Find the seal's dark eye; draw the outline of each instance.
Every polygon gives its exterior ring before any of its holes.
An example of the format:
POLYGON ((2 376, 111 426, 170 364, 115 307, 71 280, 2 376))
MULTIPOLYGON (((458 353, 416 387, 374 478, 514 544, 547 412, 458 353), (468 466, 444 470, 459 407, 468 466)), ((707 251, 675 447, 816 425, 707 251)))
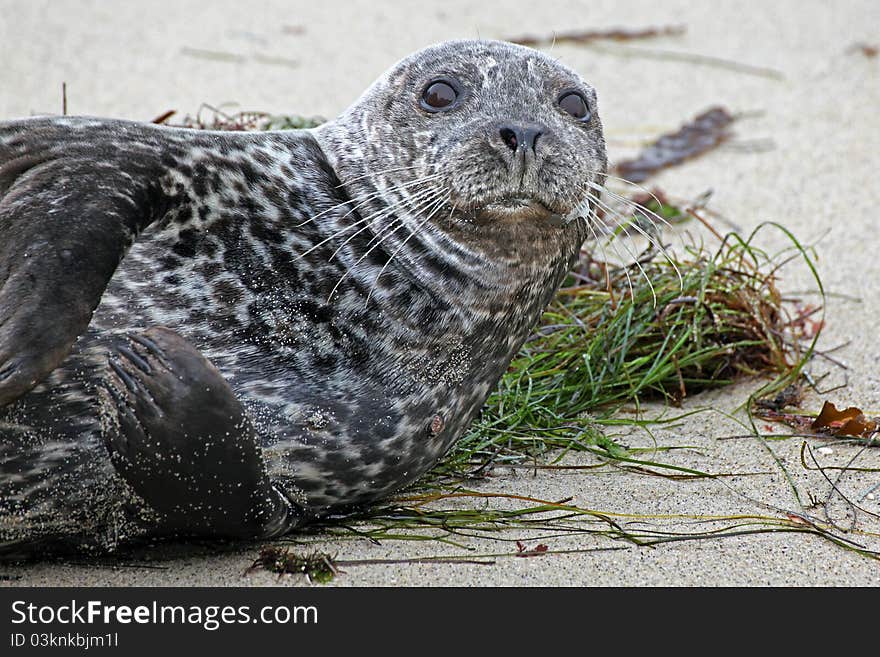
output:
POLYGON ((576 92, 569 92, 562 95, 558 101, 559 106, 566 112, 572 116, 583 121, 588 121, 591 115, 585 100, 582 95, 576 92))
POLYGON ((435 81, 427 86, 422 95, 422 104, 424 108, 430 111, 437 111, 446 109, 453 105, 458 96, 458 92, 450 83, 443 81, 435 81))

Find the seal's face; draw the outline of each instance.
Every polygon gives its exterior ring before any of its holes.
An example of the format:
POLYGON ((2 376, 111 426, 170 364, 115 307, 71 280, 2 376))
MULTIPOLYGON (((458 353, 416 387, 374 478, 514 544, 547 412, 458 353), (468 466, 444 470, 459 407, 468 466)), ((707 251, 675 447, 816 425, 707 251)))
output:
POLYGON ((564 225, 577 216, 585 216, 591 185, 601 184, 606 167, 605 147, 594 90, 575 73, 539 51, 502 42, 484 41, 453 41, 434 46, 406 58, 373 85, 339 121, 358 146, 352 161, 343 162, 342 180, 368 172, 386 198, 405 203, 413 215, 441 221, 453 215, 477 225, 509 226, 515 224, 564 225))

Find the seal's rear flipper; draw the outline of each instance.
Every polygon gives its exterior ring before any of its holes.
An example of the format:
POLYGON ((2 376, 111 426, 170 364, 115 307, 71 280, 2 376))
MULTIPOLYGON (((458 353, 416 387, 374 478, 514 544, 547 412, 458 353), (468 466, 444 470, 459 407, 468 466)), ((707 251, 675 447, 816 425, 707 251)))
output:
POLYGON ((106 389, 117 412, 118 426, 108 428, 106 441, 115 467, 143 499, 165 518, 170 528, 183 534, 261 537, 280 535, 296 526, 301 516, 297 508, 269 481, 249 418, 227 382, 203 355, 176 333, 164 328, 156 328, 134 335, 111 350, 110 369, 106 389))
POLYGON ((0 124, 0 406, 7 404, 31 389, 66 358, 74 341, 84 332, 114 271, 136 236, 161 213, 164 200, 158 189, 162 168, 158 150, 149 142, 123 152, 120 124, 68 119, 41 119, 0 124))

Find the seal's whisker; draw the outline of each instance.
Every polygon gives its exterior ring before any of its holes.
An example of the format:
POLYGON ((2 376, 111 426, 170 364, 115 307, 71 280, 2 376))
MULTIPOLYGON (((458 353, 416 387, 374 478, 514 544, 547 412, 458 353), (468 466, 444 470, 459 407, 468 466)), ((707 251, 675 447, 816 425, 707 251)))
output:
POLYGON ((601 249, 603 260, 607 262, 607 254, 605 251, 605 246, 596 231, 594 224, 595 222, 591 220, 594 213, 593 208, 588 208, 589 212, 583 214, 588 214, 584 218, 586 226, 592 235, 592 241, 601 249))
POLYGON ((296 225, 293 227, 298 228, 304 226, 333 211, 341 207, 346 206, 354 201, 358 201, 343 218, 347 217, 352 212, 364 203, 380 195, 380 192, 372 192, 372 193, 351 199, 347 199, 341 202, 331 206, 315 215, 296 225))
MULTIPOLYGON (((626 221, 626 225, 630 226, 645 237, 663 256, 675 271, 681 284, 682 278, 677 265, 661 242, 661 231, 648 215, 658 216, 656 214, 637 203, 610 190, 606 190, 611 197, 626 206, 631 214, 624 215, 615 209, 614 215, 626 221), (638 215, 640 214, 650 222, 650 229, 643 229, 640 225, 638 215), (647 230, 651 230, 650 237, 647 230)), ((679 240, 684 248, 684 241, 679 234, 679 240)), ((664 223, 668 225, 667 220, 660 218, 664 223)), ((609 202, 608 207, 611 207, 609 202)))
MULTIPOLYGON (((631 199, 604 187, 604 191, 614 199, 632 209, 633 213, 637 213, 642 215, 649 220, 655 220, 674 231, 674 226, 666 219, 643 205, 637 203, 631 199)), ((652 193, 651 197, 658 203, 658 207, 663 205, 652 193)), ((684 241, 679 234, 679 240, 684 247, 684 241)), ((656 225, 653 226, 656 230, 656 225)))
MULTIPOLYGON (((638 268, 648 284, 651 290, 655 306, 657 301, 653 284, 641 263, 638 256, 622 241, 616 239, 616 231, 607 229, 611 228, 599 222, 599 227, 608 230, 608 243, 614 247, 619 258, 621 255, 618 249, 618 245, 624 249, 628 255, 631 262, 638 268)), ((603 202, 593 197, 592 197, 595 202, 609 213, 616 226, 625 232, 626 226, 622 224, 617 218, 617 213, 603 202)))
POLYGON ((351 267, 346 268, 346 270, 334 286, 327 298, 328 304, 338 288, 345 279, 368 255, 377 248, 389 237, 405 226, 405 222, 401 219, 397 219, 379 233, 384 236, 364 253, 351 267))
MULTIPOLYGON (((358 234, 369 228, 375 220, 385 218, 409 204, 411 213, 416 213, 432 204, 436 196, 440 194, 439 190, 430 189, 424 191, 415 197, 419 202, 414 204, 403 201, 397 203, 367 217, 368 223, 354 234, 345 240, 334 252, 328 260, 336 256, 346 244, 347 244, 358 234)), ((367 244, 368 247, 388 232, 391 228, 396 226, 395 230, 405 223, 404 217, 396 214, 395 217, 387 226, 380 228, 367 244)), ((359 259, 354 266, 355 266, 361 261, 359 259)), ((366 256, 372 249, 365 254, 366 256)))
MULTIPOLYGON (((684 285, 681 273, 677 265, 661 242, 638 225, 638 223, 631 217, 621 214, 617 209, 597 198, 596 201, 608 214, 618 227, 625 231, 630 226, 642 235, 664 258, 672 267, 678 277, 680 285, 684 285)), ((592 188, 601 193, 601 189, 592 188)), ((633 203, 633 207, 640 207, 633 203)))
MULTIPOLYGON (((671 223, 666 219, 649 208, 646 207, 625 196, 605 187, 604 190, 608 195, 638 212, 644 215, 649 219, 654 220, 670 229, 674 229, 671 223)), ((652 193, 652 197, 658 205, 662 205, 652 193)))
MULTIPOLYGON (((349 212, 341 218, 343 219, 365 203, 386 194, 386 190, 376 190, 371 192, 354 196, 330 207, 302 222, 294 226, 301 227, 337 209, 350 203, 355 203, 349 212)), ((436 173, 435 175, 417 179, 395 185, 396 188, 403 188, 412 187, 429 182, 441 175, 436 173)))
MULTIPOLYGON (((429 188, 421 191, 408 199, 403 199, 389 206, 371 214, 350 226, 351 227, 364 223, 365 225, 347 238, 331 255, 328 261, 334 258, 342 248, 358 235, 371 227, 372 223, 376 220, 385 218, 393 214, 397 210, 409 204, 410 205, 417 199, 420 207, 426 197, 431 197, 435 192, 435 188, 429 188)), ((345 230, 335 232, 335 236, 341 235, 345 230)), ((377 238, 374 236, 370 243, 377 238)), ((397 222, 396 218, 392 223, 397 222)))
MULTIPOLYGON (((648 284, 651 290, 655 306, 657 302, 656 294, 651 280, 644 268, 641 264, 638 256, 627 246, 625 242, 619 242, 620 245, 629 255, 632 261, 638 268, 648 284)), ((595 202, 608 212, 610 217, 618 228, 625 231, 628 224, 621 223, 618 219, 620 215, 611 207, 602 201, 594 197, 595 202)), ((652 245, 657 246, 656 242, 640 229, 637 228, 648 240, 652 245)), ((671 258, 660 248, 665 257, 671 262, 671 258)), ((618 239, 613 242, 618 244, 618 239)))
MULTIPOLYGON (((642 265, 637 255, 623 242, 614 239, 612 243, 615 247, 619 244, 627 253, 631 259, 632 263, 636 265, 649 287, 651 292, 654 308, 657 304, 657 295, 653 284, 647 272, 642 265)), ((632 288, 631 290, 631 296, 633 293, 632 288)), ((628 270, 628 267, 623 268, 628 270)))
POLYGON ((324 210, 295 226, 298 228, 308 224, 327 214, 332 212, 337 209, 346 206, 355 201, 354 205, 350 208, 349 212, 343 215, 342 219, 348 216, 365 203, 382 195, 382 192, 377 191, 366 195, 363 195, 346 200, 336 204, 324 210))
MULTIPOLYGON (((410 186, 399 185, 394 187, 391 191, 395 191, 400 198, 404 203, 412 199, 413 197, 418 195, 422 190, 415 190, 415 192, 406 188, 410 186)), ((433 182, 440 176, 433 176, 419 179, 419 183, 426 183, 433 182)), ((429 188, 438 190, 441 188, 436 185, 433 185, 429 188)))
MULTIPOLYGON (((599 248, 601 252, 603 260, 607 265, 608 257, 605 248, 606 243, 611 244, 612 238, 610 237, 604 240, 600 237, 596 230, 601 224, 595 208, 590 205, 590 201, 595 201, 594 197, 587 191, 585 197, 580 195, 581 189, 571 193, 572 201, 576 206, 574 212, 583 218, 586 226, 592 235, 592 240, 599 248), (575 203, 574 199, 578 198, 582 199, 579 202, 575 203)), ((622 257, 617 250, 615 245, 615 252, 622 261, 622 257)))
MULTIPOLYGON (((393 208, 387 208, 364 218, 355 224, 354 223, 351 227, 361 224, 365 224, 344 240, 333 252, 328 258, 328 262, 337 256, 341 250, 359 235, 371 227, 374 221, 386 218, 393 213, 393 208)), ((399 220, 395 217, 390 224, 392 225, 399 220)), ((338 231, 334 236, 340 236, 344 231, 338 231)))
POLYGON ((396 255, 402 250, 407 243, 424 225, 428 223, 440 209, 444 207, 451 197, 451 193, 447 192, 445 196, 437 199, 434 206, 431 206, 430 211, 424 220, 423 220, 413 229, 408 229, 410 234, 403 241, 391 255, 375 278, 363 306, 367 306, 378 282, 380 278, 396 255))
POLYGON ((340 236, 347 231, 372 219, 374 215, 370 215, 355 222, 342 227, 335 231, 327 237, 313 245, 302 253, 296 254, 296 257, 301 258, 309 254, 316 249, 340 236))
MULTIPOLYGON (((604 211, 606 217, 613 220, 617 226, 621 228, 624 235, 630 236, 630 226, 644 237, 651 245, 659 250, 661 248, 652 237, 638 227, 632 224, 632 218, 622 213, 608 203, 601 200, 601 190, 597 188, 595 197, 588 192, 586 192, 599 208, 604 211)), ((598 224, 606 223, 597 217, 598 224)))
MULTIPOLYGON (((406 199, 401 200, 378 211, 364 217, 355 222, 342 227, 335 231, 331 235, 315 244, 305 251, 299 254, 298 257, 303 257, 307 255, 324 244, 338 237, 349 230, 379 217, 376 215, 385 215, 389 214, 406 203, 406 199)), ((413 198, 417 198, 421 196, 423 192, 431 192, 434 188, 418 192, 413 198)), ((344 219, 357 210, 353 208, 340 219, 344 219)))
MULTIPOLYGON (((591 171, 590 173, 603 176, 621 183, 635 188, 649 196, 660 206, 663 205, 657 196, 650 190, 642 186, 627 179, 611 175, 605 172, 601 172, 591 171)), ((651 214, 659 221, 671 229, 674 228, 666 219, 654 213, 646 208, 639 206, 643 211, 651 214)), ((616 193, 604 187, 602 188, 611 195, 616 193)), ((621 197, 621 199, 632 203, 631 200, 621 197)))
POLYGON ((642 211, 642 207, 634 203, 629 200, 606 189, 590 183, 587 185, 595 190, 600 195, 597 199, 597 203, 600 203, 606 212, 623 221, 623 224, 617 223, 623 227, 631 227, 638 232, 655 247, 666 256, 665 250, 661 243, 653 236, 640 226, 634 216, 627 215, 623 214, 616 208, 609 203, 601 200, 601 194, 604 192, 611 195, 636 211, 642 211))
MULTIPOLYGON (((617 249, 617 245, 613 243, 611 238, 607 239, 603 241, 595 230, 602 225, 597 216, 595 208, 590 208, 590 212, 596 221, 591 221, 587 219, 586 223, 596 242, 599 246, 602 252, 602 256, 607 268, 607 255, 605 251, 605 243, 612 245, 618 257, 622 259, 617 249)), ((622 269, 627 280, 631 297, 634 297, 634 291, 630 274, 628 268, 624 266, 622 269)), ((587 195, 591 199, 594 197, 587 195)))
MULTIPOLYGON (((374 171, 342 181, 335 188, 343 187, 353 182, 367 178, 371 178, 388 173, 406 171, 421 167, 424 165, 417 164, 403 167, 394 167, 382 170, 374 171)), ((436 176, 440 174, 432 174, 436 176)))
POLYGON ((441 190, 433 186, 426 189, 419 190, 414 194, 394 200, 391 204, 379 211, 370 215, 373 218, 383 218, 395 213, 398 210, 403 209, 413 213, 426 204, 427 200, 441 193, 441 190))
MULTIPOLYGON (((606 193, 623 204, 633 209, 634 213, 640 214, 661 224, 674 231, 674 226, 666 219, 653 211, 614 191, 593 181, 588 181, 587 185, 600 193, 606 193)), ((657 196, 651 191, 644 187, 626 179, 602 172, 591 172, 633 187, 646 194, 657 203, 660 208, 663 204, 657 196)), ((672 259, 667 254, 663 247, 654 242, 655 246, 661 251, 668 262, 672 264, 681 282, 681 275, 672 259)), ((639 228, 636 222, 632 221, 634 228, 639 228)), ((679 236, 679 240, 684 247, 683 239, 679 236)))
MULTIPOLYGON (((433 193, 424 194, 418 197, 418 203, 403 203, 395 207, 399 208, 409 204, 409 210, 410 214, 415 215, 427 210, 429 208, 431 208, 436 201, 443 193, 439 190, 431 190, 433 193)), ((406 224, 406 214, 396 215, 391 224, 397 223, 406 224)), ((385 231, 380 231, 368 242, 368 246, 373 244, 385 231)))

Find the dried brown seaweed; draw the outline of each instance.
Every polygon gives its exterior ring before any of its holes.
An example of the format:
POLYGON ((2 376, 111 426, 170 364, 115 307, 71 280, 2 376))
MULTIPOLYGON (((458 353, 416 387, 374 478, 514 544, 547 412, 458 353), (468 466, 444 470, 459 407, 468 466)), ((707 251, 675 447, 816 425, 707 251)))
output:
POLYGON ((306 117, 295 115, 274 115, 266 112, 252 111, 243 111, 228 113, 217 107, 203 102, 194 115, 187 114, 176 122, 169 121, 177 113, 174 109, 167 111, 155 118, 152 122, 158 124, 192 129, 230 131, 253 131, 305 129, 315 127, 326 121, 321 117, 306 117))
POLYGON ((328 554, 316 551, 309 554, 299 554, 291 552, 289 548, 276 546, 270 546, 261 549, 257 558, 243 575, 247 575, 257 569, 267 570, 281 575, 288 574, 300 574, 306 576, 309 581, 325 583, 333 579, 339 572, 335 562, 335 558, 328 554))
POLYGON ((858 42, 852 44, 847 50, 848 53, 859 53, 868 58, 876 58, 880 51, 880 47, 874 44, 870 44, 862 42, 858 42))
POLYGON ((703 112, 674 132, 663 135, 647 147, 635 159, 620 161, 614 168, 618 175, 634 183, 641 183, 651 175, 665 168, 676 165, 705 153, 728 140, 732 135, 727 129, 736 119, 728 110, 720 106, 715 106, 703 112))
POLYGON ((581 45, 604 40, 620 42, 668 36, 680 36, 686 32, 686 26, 682 25, 653 27, 638 29, 615 28, 600 30, 586 30, 562 32, 543 36, 527 35, 506 39, 511 42, 532 47, 554 43, 571 43, 581 45))

